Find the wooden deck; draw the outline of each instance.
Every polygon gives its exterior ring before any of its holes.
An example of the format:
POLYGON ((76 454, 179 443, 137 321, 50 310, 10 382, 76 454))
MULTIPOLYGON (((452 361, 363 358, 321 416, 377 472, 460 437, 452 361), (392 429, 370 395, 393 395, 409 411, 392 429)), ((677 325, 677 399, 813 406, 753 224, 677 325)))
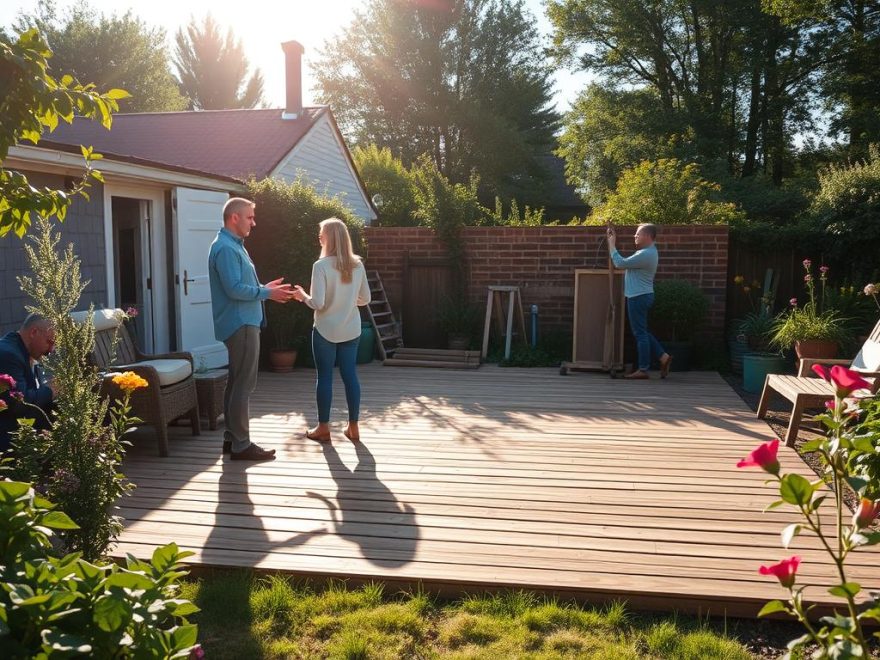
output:
MULTIPOLYGON (((447 594, 506 587, 526 588, 587 601, 627 600, 632 608, 687 611, 724 615, 754 615, 767 600, 785 596, 775 580, 757 575, 758 566, 798 553, 804 560, 799 574, 810 598, 826 599, 833 577, 814 537, 797 538, 789 552, 780 547, 780 530, 798 518, 785 509, 762 513, 776 493, 758 469, 739 470, 734 464, 772 433, 716 373, 673 374, 667 381, 624 381, 597 374, 558 375, 556 370, 483 368, 477 371, 389 368, 373 363, 362 369, 362 444, 348 442, 335 423, 333 443, 323 446, 302 437, 307 421, 314 421, 314 375, 310 369, 283 375, 263 373, 252 401, 252 432, 258 444, 278 449, 278 461, 255 464, 220 459, 221 430, 193 438, 185 427, 173 429, 170 458, 160 459, 148 429, 140 431, 123 470, 139 487, 121 506, 127 525, 115 552, 148 556, 154 547, 171 541, 196 552, 192 564, 285 571, 301 576, 377 579, 396 584, 421 584, 447 594)), ((855 554, 851 577, 876 590, 880 587, 877 549, 855 554)), ((779 449, 783 469, 813 475, 790 448, 779 449)), ((344 420, 342 388, 337 382, 333 419, 344 420)))

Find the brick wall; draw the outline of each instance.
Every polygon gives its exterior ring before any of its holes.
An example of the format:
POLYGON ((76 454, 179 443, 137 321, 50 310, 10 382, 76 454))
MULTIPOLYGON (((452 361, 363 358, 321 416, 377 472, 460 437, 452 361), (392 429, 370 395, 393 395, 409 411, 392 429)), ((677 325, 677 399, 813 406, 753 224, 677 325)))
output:
MULTIPOLYGON (((530 228, 496 227, 467 227, 463 234, 467 255, 466 272, 471 300, 484 305, 487 285, 516 285, 520 287, 524 310, 534 303, 539 306, 542 327, 553 326, 569 332, 572 326, 574 289, 574 269, 579 268, 604 268, 607 250, 602 240, 605 228, 555 226, 530 228)), ((700 286, 710 299, 710 311, 706 329, 706 339, 716 340, 722 337, 726 299, 728 228, 716 226, 664 226, 657 242, 661 257, 657 279, 686 279, 700 286)), ((379 270, 393 308, 399 311, 402 303, 404 258, 444 258, 445 249, 430 229, 367 227, 365 231, 368 270, 379 270)), ((633 250, 631 228, 624 228, 619 234, 618 246, 625 256, 633 250)))

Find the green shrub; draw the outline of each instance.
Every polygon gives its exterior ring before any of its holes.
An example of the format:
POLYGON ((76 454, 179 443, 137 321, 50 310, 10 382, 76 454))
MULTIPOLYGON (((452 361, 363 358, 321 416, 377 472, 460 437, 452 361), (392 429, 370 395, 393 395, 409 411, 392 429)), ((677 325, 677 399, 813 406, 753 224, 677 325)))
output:
POLYGON ((651 310, 651 326, 659 336, 670 341, 687 341, 693 338, 705 320, 708 310, 708 300, 700 288, 690 282, 683 280, 665 280, 655 283, 655 303, 651 310))
POLYGON ((80 274, 80 262, 70 245, 62 254, 57 249, 59 238, 47 219, 40 219, 37 233, 29 239, 35 244, 24 247, 34 277, 20 277, 21 288, 35 301, 27 310, 38 312, 53 323, 56 331, 56 350, 45 359, 60 393, 54 402, 55 412, 49 431, 38 431, 32 426, 23 426, 14 440, 15 456, 12 471, 14 478, 39 485, 41 490, 73 518, 78 528, 65 531, 64 540, 68 550, 82 552, 87 560, 100 558, 122 529, 121 520, 111 513, 121 496, 130 490, 119 468, 124 452, 122 436, 128 424, 117 416, 118 425, 105 425, 109 405, 99 395, 100 378, 95 368, 86 366, 94 344, 94 329, 91 322, 76 324, 69 314, 77 308, 84 286, 80 274))
POLYGON ((813 223, 826 237, 825 249, 834 259, 848 261, 853 260, 868 261, 867 266, 875 267, 877 250, 880 243, 880 145, 872 145, 867 160, 848 164, 832 165, 818 172, 820 188, 811 205, 810 214, 813 223))
POLYGON ((587 220, 587 224, 604 224, 608 221, 621 225, 636 225, 642 223, 651 223, 660 225, 679 224, 727 224, 741 220, 745 215, 734 204, 713 200, 720 187, 703 179, 696 164, 686 164, 676 159, 661 159, 656 161, 643 161, 636 166, 624 171, 617 182, 615 190, 609 194, 605 202, 595 210, 587 220))
POLYGON ((125 568, 114 564, 88 563, 78 553, 59 558, 51 556, 53 530, 71 530, 77 527, 70 518, 38 495, 29 483, 0 481, 0 643, 5 658, 60 658, 83 654, 91 657, 186 658, 196 648, 197 626, 189 624, 186 617, 199 611, 195 605, 179 597, 177 580, 185 574, 180 568, 180 560, 193 553, 180 552, 174 543, 157 549, 149 563, 129 557, 125 568))
POLYGON ((353 159, 370 196, 381 195, 381 203, 377 205, 378 215, 377 226, 414 226, 418 224, 414 216, 416 208, 415 192, 410 174, 400 159, 394 157, 390 149, 386 147, 380 149, 375 143, 364 147, 357 146, 352 152, 353 159))
MULTIPOLYGON (((248 182, 249 196, 256 202, 256 227, 246 244, 262 281, 283 277, 287 283, 300 284, 308 290, 312 265, 321 252, 318 242, 318 222, 331 217, 337 217, 345 222, 351 233, 356 252, 361 254, 361 221, 337 199, 322 196, 301 179, 289 184, 274 178, 248 182)), ((312 323, 312 311, 304 305, 293 303, 282 305, 266 304, 269 335, 279 347, 306 348, 312 323)))

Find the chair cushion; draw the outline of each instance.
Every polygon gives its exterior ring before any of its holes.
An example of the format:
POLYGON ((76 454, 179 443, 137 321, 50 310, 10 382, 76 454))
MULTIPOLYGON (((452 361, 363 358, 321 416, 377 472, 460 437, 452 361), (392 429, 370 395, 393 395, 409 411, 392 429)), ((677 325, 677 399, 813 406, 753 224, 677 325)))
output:
MULTIPOLYGON (((121 323, 125 313, 120 309, 95 309, 92 318, 94 328, 96 332, 110 329, 118 327, 121 323)), ((87 310, 86 311, 72 312, 71 317, 76 323, 84 323, 89 313, 87 310)))
POLYGON ((864 344, 856 357, 852 363, 852 369, 857 371, 870 372, 876 372, 880 371, 880 342, 869 339, 864 344))
POLYGON ((189 360, 181 359, 156 359, 154 360, 147 360, 127 365, 114 365, 114 371, 124 371, 128 368, 138 366, 150 366, 156 369, 159 379, 160 385, 162 387, 178 383, 190 377, 193 372, 192 365, 189 360))

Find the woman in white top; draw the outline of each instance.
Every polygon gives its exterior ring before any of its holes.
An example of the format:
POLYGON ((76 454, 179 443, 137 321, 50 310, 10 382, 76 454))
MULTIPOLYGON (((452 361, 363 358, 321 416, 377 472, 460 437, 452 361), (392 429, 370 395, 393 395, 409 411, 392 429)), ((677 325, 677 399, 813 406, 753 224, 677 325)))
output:
POLYGON ((317 372, 316 394, 318 410, 318 425, 305 433, 311 440, 330 441, 330 414, 332 399, 333 364, 338 364, 344 384, 350 420, 343 434, 352 441, 359 441, 359 422, 360 386, 356 370, 356 361, 361 330, 361 321, 358 307, 367 305, 371 298, 365 270, 361 258, 353 253, 352 244, 346 225, 338 218, 329 218, 319 224, 319 239, 322 249, 320 258, 313 264, 310 293, 306 293, 299 284, 295 286, 294 297, 314 310, 314 324, 312 334, 312 349, 317 372))

